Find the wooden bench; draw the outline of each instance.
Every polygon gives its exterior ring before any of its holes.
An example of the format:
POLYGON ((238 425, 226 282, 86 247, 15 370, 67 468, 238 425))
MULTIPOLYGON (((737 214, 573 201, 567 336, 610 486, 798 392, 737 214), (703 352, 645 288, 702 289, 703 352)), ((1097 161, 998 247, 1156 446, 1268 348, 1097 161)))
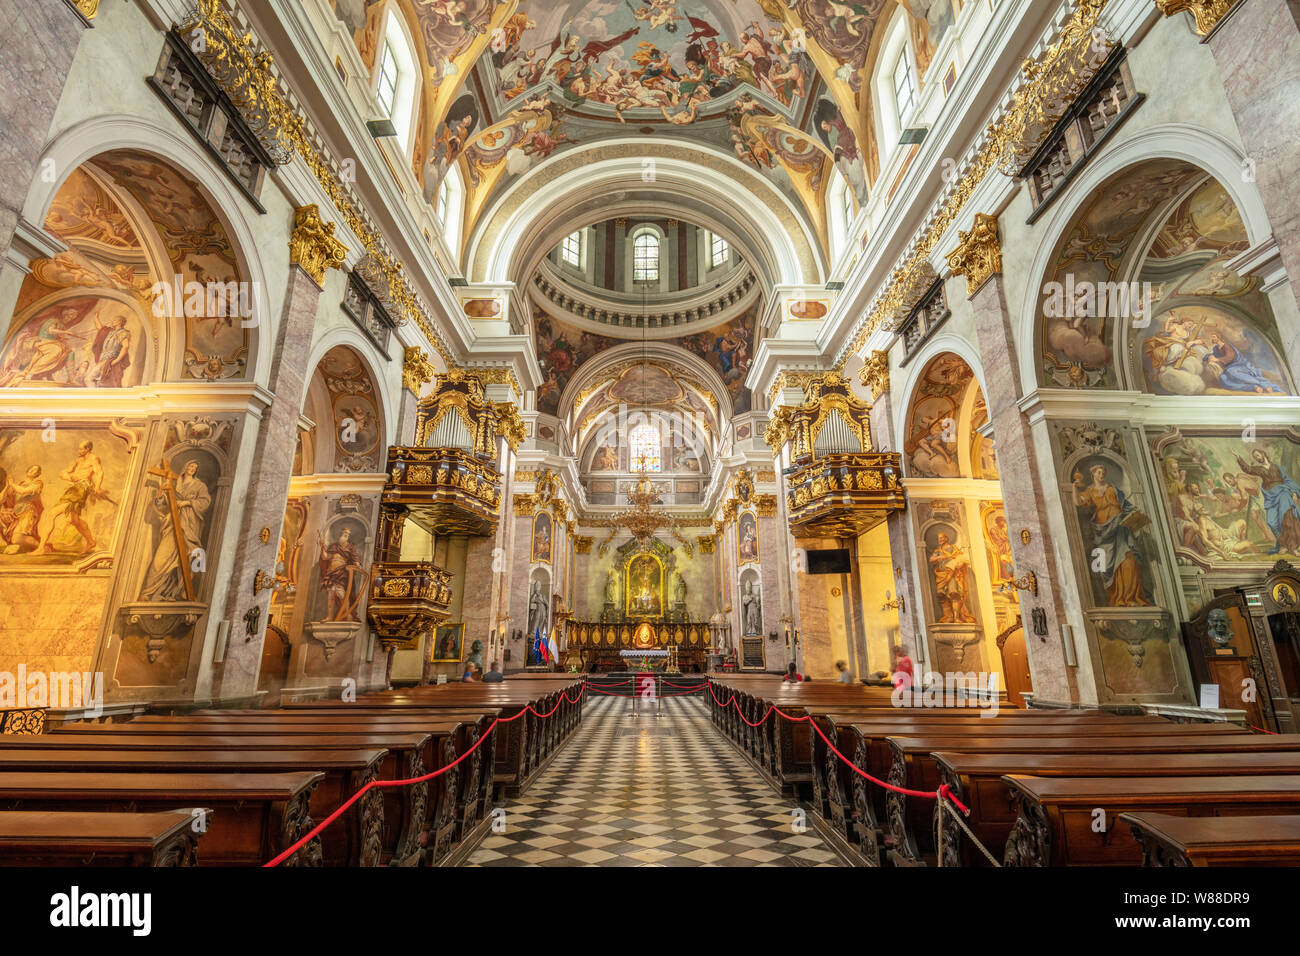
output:
POLYGON ((496 727, 503 735, 494 748, 493 779, 504 792, 512 795, 523 790, 565 737, 576 727, 581 715, 580 682, 569 679, 546 678, 527 681, 508 681, 498 684, 452 684, 423 686, 362 696, 349 705, 338 701, 311 701, 286 704, 284 709, 297 711, 348 710, 366 709, 381 712, 392 710, 464 709, 479 704, 500 709, 503 722, 496 727), (530 706, 540 714, 556 709, 555 714, 543 722, 531 713, 510 722, 504 721, 530 706))
MULTIPOLYGON (((186 717, 201 723, 234 720, 282 725, 353 727, 358 729, 432 729, 432 725, 451 720, 461 722, 461 730, 456 742, 456 754, 470 753, 470 757, 439 780, 436 788, 437 820, 446 822, 441 803, 447 795, 455 795, 454 818, 458 841, 464 840, 490 814, 494 804, 493 774, 483 772, 494 764, 497 735, 492 732, 479 747, 474 745, 489 732, 500 713, 500 708, 478 708, 471 710, 391 710, 375 709, 353 714, 345 710, 304 712, 264 711, 227 711, 186 717)), ((436 860, 445 856, 440 839, 437 845, 429 849, 436 860)), ((436 832, 443 832, 441 822, 436 832)), ((144 717, 132 722, 141 723, 144 717)))
MULTIPOLYGON (((1122 736, 1102 737, 1068 736, 1054 737, 939 736, 887 737, 892 754, 888 782, 902 788, 926 791, 936 790, 942 781, 933 753, 943 751, 970 753, 1043 754, 1186 754, 1300 751, 1300 735, 1212 734, 1172 734, 1165 736, 1122 736)), ((893 792, 885 793, 885 815, 880 825, 890 859, 897 865, 919 865, 925 863, 934 846, 930 834, 933 807, 929 801, 915 800, 893 792)), ((1180 727, 1201 725, 1173 725, 1180 727)))
MULTIPOLYGON (((187 718, 177 717, 161 723, 107 725, 69 724, 51 735, 74 746, 97 745, 130 749, 135 742, 143 749, 175 749, 180 746, 207 749, 277 749, 300 746, 309 749, 338 749, 342 747, 383 747, 390 752, 380 772, 380 779, 411 779, 452 764, 459 754, 458 743, 464 739, 464 725, 456 722, 435 723, 426 720, 407 726, 374 723, 334 723, 320 720, 297 723, 264 720, 190 723, 187 718)), ((460 766, 437 778, 400 787, 380 788, 385 804, 384 860, 414 865, 424 862, 424 852, 441 859, 455 841, 460 766)))
MULTIPOLYGON (((812 717, 853 767, 847 765, 819 738, 809 746, 822 758, 810 772, 814 783, 813 809, 822 813, 836 834, 850 843, 860 839, 862 831, 853 825, 854 819, 878 829, 872 821, 882 819, 887 810, 887 791, 863 780, 853 766, 881 780, 890 774, 893 759, 888 737, 908 734, 1029 738, 1068 735, 1099 738, 1122 734, 1133 737, 1195 735, 1200 727, 1175 724, 1149 717, 1100 719, 1068 715, 1022 719, 983 718, 963 716, 960 710, 949 713, 934 711, 870 716, 827 714, 812 717)), ((1224 725, 1213 733, 1246 734, 1245 729, 1224 725)), ((809 734, 817 738, 816 731, 809 728, 809 734)))
MULTIPOLYGON (((276 774, 204 774, 0 772, 0 802, 8 811, 109 812, 147 812, 198 807, 211 808, 198 830, 204 837, 197 863, 204 866, 258 866, 287 849, 314 826, 310 811, 310 796, 325 775, 320 772, 276 774)), ((319 836, 297 852, 285 865, 321 865, 321 849, 319 836)))
MULTIPOLYGON (((309 798, 310 815, 320 822, 368 782, 379 779, 380 766, 388 754, 385 749, 337 750, 299 750, 295 749, 228 752, 196 750, 180 751, 89 749, 40 749, 23 747, 0 749, 0 772, 74 772, 152 774, 196 773, 200 774, 321 772, 325 774, 309 798)), ((376 866, 380 863, 383 850, 384 803, 381 795, 373 789, 351 807, 344 817, 321 834, 321 855, 324 865, 376 866)))
MULTIPOLYGON (((430 760, 436 761, 434 734, 426 731, 392 733, 375 731, 362 734, 296 733, 281 729, 237 734, 213 734, 201 732, 150 733, 147 726, 134 731, 127 729, 130 725, 70 725, 57 733, 32 736, 0 735, 0 748, 71 749, 95 748, 105 750, 202 752, 209 751, 232 752, 292 749, 306 751, 377 747, 387 751, 378 773, 381 780, 407 779, 427 774, 430 760)), ((384 805, 381 862, 418 862, 422 837, 433 806, 428 781, 408 786, 377 788, 384 805)), ((442 731, 442 755, 455 760, 453 737, 459 724, 442 731)))
POLYGON ((1143 863, 1143 852, 1130 827, 1118 825, 1121 813, 1148 812, 1183 814, 1192 817, 1246 815, 1291 815, 1300 812, 1300 775, 1103 778, 1050 778, 1010 775, 1004 777, 1017 802, 1018 815, 1003 851, 1004 866, 1044 866, 1089 865, 1134 866, 1143 863))
MULTIPOLYGON (((1016 819, 1015 802, 1002 776, 1012 774, 1059 777, 1210 776, 1243 776, 1300 774, 1300 751, 1266 752, 1145 754, 1125 755, 1099 753, 1047 754, 961 753, 940 751, 931 755, 938 769, 941 782, 948 785, 956 798, 972 810, 964 822, 984 845, 998 857, 1016 819)), ((943 823, 944 866, 989 866, 986 857, 971 845, 963 830, 945 813, 943 823)))
POLYGON ((427 772, 450 765, 459 755, 472 750, 469 758, 434 780, 420 786, 426 787, 429 813, 420 838, 428 856, 424 863, 440 862, 458 840, 463 840, 492 809, 491 780, 481 770, 492 763, 494 739, 488 738, 480 747, 473 747, 490 725, 495 713, 439 711, 382 713, 320 712, 304 713, 269 710, 265 711, 229 711, 222 713, 170 717, 150 716, 138 718, 125 725, 95 725, 160 733, 239 733, 342 734, 364 735, 376 732, 430 732, 435 738, 424 759, 427 772))
MULTIPOLYGON (((831 820, 842 830, 848 829, 845 817, 852 803, 850 798, 856 774, 840 760, 811 725, 815 724, 844 756, 853 761, 861 738, 869 748, 854 765, 882 779, 888 774, 893 758, 885 739, 891 732, 901 734, 908 732, 961 735, 976 734, 1031 736, 1056 736, 1064 734, 1099 736, 1130 732, 1141 735, 1162 734, 1177 726, 1192 734, 1191 725, 1176 725, 1155 717, 1096 717, 1097 712, 1060 711, 1053 713, 1007 710, 992 718, 978 717, 968 709, 930 710, 884 713, 875 710, 832 713, 823 708, 810 707, 805 746, 811 758, 807 776, 812 785, 812 807, 826 819, 831 820)), ((1245 733, 1245 729, 1225 724, 1211 732, 1245 733)), ((883 794, 877 793, 877 803, 883 813, 883 794)), ((853 834, 845 832, 846 839, 853 840, 853 834)))
POLYGON ((17 867, 34 866, 95 866, 126 867, 195 865, 197 843, 202 835, 193 829, 194 811, 207 812, 207 808, 187 808, 147 813, 22 811, 16 810, 0 811, 0 865, 17 867))
POLYGON ((1142 849, 1144 866, 1222 867, 1227 866, 1300 866, 1300 815, 1267 815, 1204 817, 1189 817, 1150 812, 1122 813, 1118 820, 1131 828, 1134 839, 1142 849))

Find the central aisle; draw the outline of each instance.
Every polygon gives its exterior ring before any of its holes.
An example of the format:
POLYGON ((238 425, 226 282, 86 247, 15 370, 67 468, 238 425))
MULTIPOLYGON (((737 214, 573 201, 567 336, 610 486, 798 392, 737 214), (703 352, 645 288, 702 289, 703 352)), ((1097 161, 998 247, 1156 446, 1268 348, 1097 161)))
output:
POLYGON ((663 700, 663 717, 629 718, 631 700, 593 694, 589 695, 580 729, 522 797, 504 802, 506 833, 490 833, 466 863, 471 866, 832 866, 839 861, 810 827, 796 833, 795 802, 782 799, 714 727, 697 696, 663 700))

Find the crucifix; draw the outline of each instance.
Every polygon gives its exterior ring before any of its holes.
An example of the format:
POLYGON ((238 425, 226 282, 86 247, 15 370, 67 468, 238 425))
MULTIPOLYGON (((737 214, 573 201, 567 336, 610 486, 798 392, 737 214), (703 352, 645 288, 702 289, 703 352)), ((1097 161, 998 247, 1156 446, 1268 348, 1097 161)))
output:
POLYGON ((191 601, 195 600, 195 594, 187 549, 187 542, 179 521, 179 511, 175 494, 175 481, 181 476, 171 471, 166 459, 161 459, 159 467, 148 469, 147 473, 160 478, 160 490, 167 498, 177 553, 178 566, 184 588, 186 600, 191 601))

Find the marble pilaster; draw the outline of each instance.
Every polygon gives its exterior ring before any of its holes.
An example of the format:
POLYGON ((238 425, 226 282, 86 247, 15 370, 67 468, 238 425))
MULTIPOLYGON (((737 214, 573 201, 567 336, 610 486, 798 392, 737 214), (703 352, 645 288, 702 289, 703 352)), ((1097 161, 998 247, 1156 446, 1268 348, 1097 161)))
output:
MULTIPOLYGON (((1271 224, 1274 238, 1293 293, 1300 302, 1300 196, 1295 187, 1295 164, 1300 135, 1300 5, 1296 0, 1251 0, 1239 2, 1219 24, 1207 41, 1214 55, 1234 117, 1250 162, 1243 174, 1253 174, 1271 224)), ((1300 368, 1300 342, 1293 339, 1285 343, 1292 370, 1300 368)))
POLYGON ((260 422, 254 454, 255 479, 249 482, 242 504, 237 530, 237 545, 230 573, 231 585, 221 617, 231 621, 231 637, 216 683, 215 696, 225 699, 247 697, 256 691, 263 636, 260 624, 253 638, 245 640, 244 617, 253 606, 261 608, 260 621, 266 620, 270 591, 254 594, 253 583, 258 570, 273 571, 293 464, 296 434, 309 370, 307 366, 321 288, 303 268, 294 265, 289 271, 289 283, 274 342, 269 387, 275 398, 260 422), (259 533, 263 527, 271 529, 264 542, 259 533))
MULTIPOLYGON (((6 93, 0 106, 0 182, 0 253, 8 252, 20 214, 35 176, 54 116, 82 35, 88 24, 71 3, 47 0, 39 3, 21 2, 8 3, 3 17, 7 55, 0 58, 0 88, 6 93)), ((50 169, 50 174, 61 180, 67 171, 50 169)))
POLYGON ((1065 662, 1061 634, 1066 618, 1058 583, 1053 577, 1054 562, 1049 544, 1050 528, 1040 481, 1040 465, 1028 422, 1019 408, 1018 363, 1002 275, 996 272, 979 286, 970 297, 983 364, 987 406, 995 438, 1005 515, 1011 532, 1012 555, 1018 578, 1032 570, 1037 577, 1038 595, 1026 590, 1017 591, 1035 695, 1047 700, 1078 700, 1075 676, 1065 662), (1046 636, 1033 635, 1032 612, 1040 608, 1046 617, 1046 636))

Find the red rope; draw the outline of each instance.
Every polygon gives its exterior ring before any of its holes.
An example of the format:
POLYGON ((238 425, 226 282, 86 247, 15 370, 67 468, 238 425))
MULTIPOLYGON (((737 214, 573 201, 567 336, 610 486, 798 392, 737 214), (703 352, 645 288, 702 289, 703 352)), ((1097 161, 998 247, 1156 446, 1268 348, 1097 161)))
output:
POLYGON ((966 815, 970 815, 970 810, 953 795, 948 785, 944 784, 934 792, 913 790, 899 787, 878 779, 858 767, 838 750, 809 714, 796 718, 784 713, 774 705, 770 705, 762 718, 756 723, 747 720, 736 701, 734 691, 725 705, 713 694, 715 702, 724 708, 734 705, 742 721, 750 727, 757 727, 766 722, 773 712, 790 722, 809 722, 813 729, 822 739, 830 750, 856 773, 870 782, 885 789, 904 795, 933 799, 946 797, 966 815))
POLYGON ((578 703, 586 689, 585 683, 576 700, 568 700, 567 691, 562 691, 563 701, 557 701, 554 708, 544 714, 539 714, 530 703, 509 718, 495 718, 484 733, 466 751, 453 761, 440 769, 418 777, 395 780, 377 780, 367 783, 321 822, 287 849, 263 865, 264 868, 275 867, 290 857, 340 817, 370 789, 375 788, 408 786, 437 778, 467 759, 494 731, 497 724, 513 722, 529 711, 540 719, 549 718, 557 711, 563 702, 578 703))
POLYGON ((1262 733, 1272 735, 1278 735, 1278 732, 1268 730, 1264 728, 1253 726, 1255 725, 1249 725, 1252 730, 1262 733))

